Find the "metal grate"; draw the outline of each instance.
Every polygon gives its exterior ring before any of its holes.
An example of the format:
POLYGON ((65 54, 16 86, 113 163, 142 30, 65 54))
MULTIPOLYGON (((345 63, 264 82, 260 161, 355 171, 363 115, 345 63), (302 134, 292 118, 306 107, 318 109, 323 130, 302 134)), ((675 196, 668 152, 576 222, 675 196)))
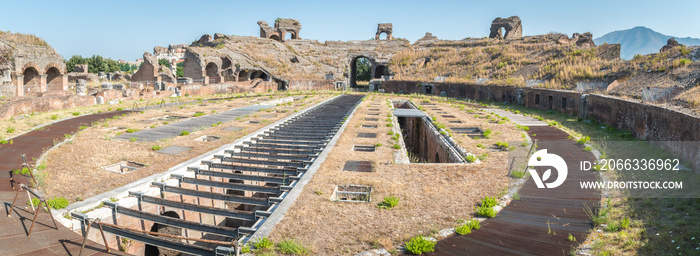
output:
POLYGON ((372 165, 370 161, 346 161, 346 162, 343 168, 343 171, 366 172, 372 172, 373 170, 372 165))
POLYGON ((369 128, 374 129, 378 127, 377 125, 373 124, 362 124, 362 126, 360 127, 365 128, 369 128))
POLYGON ((356 151, 373 152, 375 151, 375 145, 354 145, 353 150, 356 151))
POLYGON ((365 118, 365 121, 377 121, 380 119, 376 118, 365 118))
POLYGON ((380 109, 375 108, 372 108, 368 109, 368 111, 380 111, 380 109))
POLYGON ((220 130, 227 131, 239 131, 244 129, 243 127, 239 127, 234 126, 230 127, 227 127, 220 130))
POLYGON ((450 120, 447 122, 452 123, 464 123, 462 121, 456 120, 450 120))
POLYGON ((358 133, 357 137, 362 138, 376 138, 377 136, 377 134, 375 133, 358 133))
POLYGON ((453 115, 441 115, 442 117, 447 118, 455 118, 455 116, 453 115))
POLYGON ((377 112, 368 112, 367 115, 372 115, 377 116, 380 114, 377 112))

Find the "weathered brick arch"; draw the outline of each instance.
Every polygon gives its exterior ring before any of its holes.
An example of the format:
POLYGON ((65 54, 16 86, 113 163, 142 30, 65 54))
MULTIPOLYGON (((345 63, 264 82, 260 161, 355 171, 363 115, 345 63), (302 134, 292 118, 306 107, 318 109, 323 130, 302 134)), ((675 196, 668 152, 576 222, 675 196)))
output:
POLYGON ((37 64, 32 62, 28 62, 21 68, 19 74, 24 74, 25 70, 30 67, 35 69, 39 74, 40 75, 44 74, 44 69, 40 69, 37 64))
POLYGON ((44 69, 44 74, 46 74, 51 67, 55 68, 60 72, 58 73, 63 74, 67 73, 66 67, 54 62, 47 64, 45 68, 44 69))

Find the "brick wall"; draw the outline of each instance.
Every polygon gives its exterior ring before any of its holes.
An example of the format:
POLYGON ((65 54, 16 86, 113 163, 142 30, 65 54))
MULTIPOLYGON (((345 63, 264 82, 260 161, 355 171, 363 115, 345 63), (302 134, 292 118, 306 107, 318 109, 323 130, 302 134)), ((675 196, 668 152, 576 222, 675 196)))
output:
MULTIPOLYGON (((656 106, 603 95, 585 94, 573 91, 554 90, 534 88, 488 85, 449 83, 429 83, 433 85, 432 94, 438 96, 443 92, 446 96, 451 97, 477 99, 523 105, 529 108, 544 110, 556 110, 574 116, 578 116, 593 120, 622 130, 629 131, 637 138, 652 141, 662 141, 658 144, 684 160, 700 164, 700 150, 695 143, 672 143, 680 141, 700 141, 700 118, 676 111, 656 106), (587 101, 582 102, 585 97, 587 101)), ((385 81, 380 88, 390 93, 423 93, 421 82, 413 81, 385 81)))

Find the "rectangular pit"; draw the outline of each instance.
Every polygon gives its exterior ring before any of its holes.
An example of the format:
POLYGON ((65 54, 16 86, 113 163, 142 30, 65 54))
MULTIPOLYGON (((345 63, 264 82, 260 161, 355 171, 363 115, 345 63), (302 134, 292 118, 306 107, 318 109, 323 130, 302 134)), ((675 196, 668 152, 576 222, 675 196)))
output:
POLYGON ((353 151, 371 152, 374 152, 375 150, 375 145, 354 145, 353 147, 353 151))
POLYGON ((121 161, 121 162, 103 167, 101 167, 105 170, 116 173, 123 174, 129 173, 138 169, 147 166, 144 164, 131 161, 121 161))
POLYGON ((205 135, 200 137, 199 137, 193 140, 203 142, 209 142, 218 140, 222 137, 218 136, 212 135, 205 135))
MULTIPOLYGON (((450 145, 445 137, 440 132, 431 122, 430 118, 426 116, 420 116, 408 113, 408 110, 406 115, 400 115, 395 112, 401 133, 408 155, 410 163, 462 163, 463 161, 457 150, 450 145)), ((394 101, 394 108, 410 109, 414 111, 419 111, 409 101, 394 101)))
POLYGON ((331 197, 331 201, 348 202, 371 202, 371 197, 372 187, 364 185, 337 185, 331 197))

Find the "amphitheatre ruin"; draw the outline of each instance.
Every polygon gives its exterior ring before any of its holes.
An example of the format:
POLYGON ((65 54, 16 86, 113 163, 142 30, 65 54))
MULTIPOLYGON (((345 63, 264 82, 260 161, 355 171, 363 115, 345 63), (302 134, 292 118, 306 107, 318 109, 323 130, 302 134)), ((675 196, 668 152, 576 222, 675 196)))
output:
MULTIPOLYGON (((34 35, 0 32, 0 196, 7 216, 0 217, 0 251, 4 255, 431 255, 612 255, 697 253, 700 220, 698 195, 700 156, 700 47, 682 45, 672 39, 657 53, 622 61, 619 44, 595 45, 592 33, 523 35, 527 21, 516 16, 496 19, 482 30, 487 37, 445 41, 429 33, 412 43, 402 37, 390 22, 378 24, 376 31, 366 31, 370 40, 321 42, 304 38, 302 20, 278 18, 272 25, 259 20, 260 35, 205 34, 188 44, 174 44, 145 53, 136 72, 94 73, 87 64, 70 65, 45 41, 34 35), (578 182, 624 180, 630 174, 621 168, 601 172, 601 160, 625 157, 677 159, 679 170, 661 175, 664 179, 686 182, 679 195, 642 197, 616 189, 582 189, 578 182), (539 185, 551 175, 526 160, 545 149, 565 157, 569 172, 562 186, 546 189, 539 185), (577 168, 583 161, 593 162, 595 171, 577 168)), ((660 178, 657 172, 644 178, 660 178)))

